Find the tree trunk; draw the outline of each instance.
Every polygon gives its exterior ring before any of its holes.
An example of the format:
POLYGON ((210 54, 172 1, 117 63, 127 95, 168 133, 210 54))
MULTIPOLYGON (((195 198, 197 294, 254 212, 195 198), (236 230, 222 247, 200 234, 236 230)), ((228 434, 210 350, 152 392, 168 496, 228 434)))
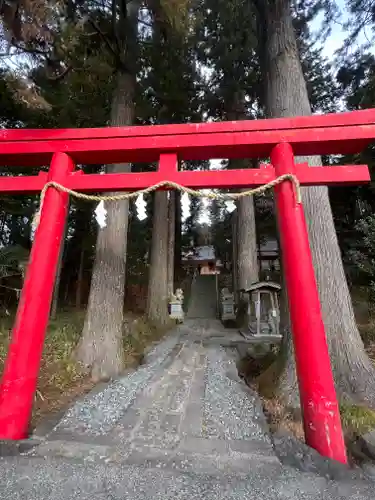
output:
POLYGON ((81 308, 82 300, 82 291, 83 279, 84 265, 84 261, 85 253, 84 248, 81 248, 79 265, 77 279, 76 288, 75 301, 75 305, 76 309, 80 309, 81 308))
MULTIPOLYGON (((337 390, 342 397, 364 401, 375 407, 375 370, 366 353, 356 325, 350 294, 345 276, 328 194, 328 189, 324 187, 303 188, 303 199, 315 271, 320 295, 322 310, 337 390)), ((290 9, 290 2, 286 0, 266 1, 258 1, 261 51, 260 56, 263 66, 266 111, 269 117, 282 117, 311 114, 311 108, 299 57, 290 9)), ((278 391, 291 405, 296 401, 297 386, 295 382, 295 368, 291 341, 286 337, 283 350, 287 358, 279 380, 278 391)), ((300 159, 295 161, 308 160, 311 165, 322 165, 319 157, 300 159)), ((312 336, 314 332, 306 332, 312 336)))
MULTIPOLYGON (((7 212, 3 211, 0 218, 0 233, 2 240, 3 238, 3 232, 5 224, 7 217, 7 212)), ((31 223, 28 224, 31 226, 31 223)))
MULTIPOLYGON (((174 193, 170 193, 170 201, 168 201, 168 195, 166 191, 155 193, 154 201, 152 243, 148 293, 147 314, 150 321, 157 325, 165 325, 168 321, 168 298, 174 287, 174 246, 175 240, 174 215, 174 193)), ((149 5, 153 20, 153 44, 158 56, 154 61, 154 73, 165 73, 168 65, 168 45, 171 45, 173 38, 173 32, 164 3, 159 0, 152 0, 149 5)), ((168 86, 157 78, 156 91, 160 96, 157 118, 158 123, 168 123, 173 115, 173 103, 170 99, 168 86)))
POLYGON ((235 295, 235 300, 237 304, 239 298, 239 294, 238 290, 240 289, 239 285, 238 268, 238 226, 238 213, 237 211, 233 213, 232 222, 232 281, 233 291, 235 295))
POLYGON ((168 294, 168 298, 173 294, 174 290, 174 262, 175 240, 175 210, 176 192, 171 190, 169 194, 168 211, 168 263, 167 278, 168 294))
POLYGON ((66 219, 65 225, 64 236, 60 249, 58 264, 55 281, 52 301, 50 313, 50 318, 54 320, 55 318, 56 320, 59 299, 60 285, 63 266, 63 260, 65 247, 65 243, 68 225, 67 221, 66 219))
POLYGON ((254 202, 253 197, 244 197, 237 201, 237 226, 238 236, 237 240, 238 276, 238 285, 240 289, 247 289, 253 283, 259 280, 258 267, 256 233, 255 223, 254 202))
MULTIPOLYGON (((105 228, 99 229, 87 311, 82 337, 77 352, 77 359, 91 371, 92 378, 96 381, 108 379, 118 374, 123 368, 122 342, 126 257, 128 221, 128 201, 123 201, 106 203, 107 214, 107 224, 105 228)), ((134 109, 135 77, 125 72, 117 72, 117 83, 114 93, 112 105, 111 126, 119 126, 132 125, 134 121, 134 109)), ((106 166, 109 173, 129 172, 132 164, 124 163, 106 166)))
POLYGON ((181 276, 181 243, 182 239, 181 220, 181 193, 175 190, 175 236, 174 259, 174 277, 179 280, 181 276))
MULTIPOLYGON (((237 230, 236 247, 236 261, 233 262, 237 268, 237 285, 239 289, 246 289, 259 278, 258 269, 256 229, 254 203, 253 197, 242 197, 237 202, 237 217, 236 226, 237 230)), ((227 115, 227 119, 232 120, 245 120, 247 117, 245 109, 245 96, 243 90, 234 91, 231 102, 228 107, 227 115)), ((248 162, 243 160, 231 160, 228 168, 237 169, 249 168, 248 162)))
POLYGON ((167 191, 157 191, 154 196, 154 208, 152 238, 151 259, 149 274, 148 299, 147 306, 147 315, 151 322, 159 326, 167 323, 168 319, 168 285, 167 280, 168 258, 168 200, 167 191))

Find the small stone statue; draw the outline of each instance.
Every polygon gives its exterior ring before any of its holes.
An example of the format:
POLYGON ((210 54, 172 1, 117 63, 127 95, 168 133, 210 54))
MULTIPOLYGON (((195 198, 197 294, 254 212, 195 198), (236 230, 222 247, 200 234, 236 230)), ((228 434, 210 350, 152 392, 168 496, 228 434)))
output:
POLYGON ((184 294, 182 289, 178 288, 180 289, 177 289, 175 293, 176 299, 178 301, 181 303, 183 303, 184 298, 184 294))
POLYGON ((183 290, 179 288, 180 289, 176 289, 175 293, 171 295, 170 302, 169 306, 170 316, 172 319, 176 319, 178 322, 182 322, 184 318, 183 303, 184 299, 184 295, 183 290))

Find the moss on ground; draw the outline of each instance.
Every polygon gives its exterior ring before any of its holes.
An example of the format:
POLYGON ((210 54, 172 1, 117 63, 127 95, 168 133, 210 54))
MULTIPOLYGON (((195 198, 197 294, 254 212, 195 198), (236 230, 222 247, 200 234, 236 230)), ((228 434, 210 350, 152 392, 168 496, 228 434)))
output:
POLYGON ((340 407, 340 413, 343 427, 345 435, 349 437, 357 436, 362 435, 366 433, 375 428, 375 411, 368 408, 366 406, 341 404, 340 407))
POLYGON ((143 361, 145 351, 164 336, 167 331, 174 327, 177 324, 172 320, 162 327, 158 327, 149 323, 145 317, 128 314, 125 319, 124 328, 124 335, 123 340, 125 363, 126 367, 130 367, 143 361))
MULTIPOLYGON (((340 407, 340 412, 345 440, 352 460, 355 456, 356 444, 359 437, 364 435, 375 428, 375 411, 364 406, 356 405, 346 405, 342 404, 340 407)), ((300 440, 304 442, 304 434, 302 416, 300 411, 291 409, 286 407, 283 402, 275 398, 270 399, 266 398, 262 398, 264 411, 272 434, 280 430, 286 431, 290 433, 300 440)))

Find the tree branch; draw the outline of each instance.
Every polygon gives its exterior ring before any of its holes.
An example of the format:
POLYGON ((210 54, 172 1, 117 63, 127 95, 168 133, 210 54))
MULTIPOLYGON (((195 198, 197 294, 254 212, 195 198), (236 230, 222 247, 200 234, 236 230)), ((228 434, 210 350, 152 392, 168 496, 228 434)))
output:
POLYGON ((100 36, 108 49, 117 59, 118 55, 105 34, 100 28, 97 24, 93 19, 89 19, 89 22, 92 26, 97 32, 100 36))
POLYGON ((71 65, 69 65, 59 74, 55 76, 51 76, 47 77, 49 81, 55 81, 53 82, 61 81, 66 76, 73 70, 73 66, 71 65))
POLYGON ((147 27, 148 27, 152 28, 153 26, 152 24, 138 18, 138 23, 139 23, 147 27))
POLYGON ((25 53, 42 55, 47 56, 49 52, 48 51, 44 51, 40 49, 34 48, 29 48, 22 46, 18 45, 13 39, 12 41, 12 46, 18 50, 19 50, 25 53))
POLYGON ((255 7, 258 12, 258 14, 262 16, 264 14, 265 10, 264 0, 253 0, 253 3, 255 7))
POLYGON ((116 8, 117 2, 116 0, 112 0, 111 8, 112 10, 112 26, 113 34, 118 52, 120 53, 120 46, 119 39, 117 33, 117 21, 116 8))

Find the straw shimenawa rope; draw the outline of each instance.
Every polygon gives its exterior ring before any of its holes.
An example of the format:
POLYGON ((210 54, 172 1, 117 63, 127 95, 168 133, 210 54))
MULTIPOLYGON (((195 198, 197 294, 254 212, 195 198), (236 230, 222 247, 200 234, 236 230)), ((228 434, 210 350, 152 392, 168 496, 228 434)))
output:
POLYGON ((68 194, 75 198, 88 201, 105 202, 128 200, 143 195, 149 194, 161 188, 172 188, 184 193, 186 193, 193 197, 206 198, 213 200, 232 201, 248 196, 260 195, 287 180, 291 181, 294 186, 297 204, 301 202, 301 193, 299 181, 295 175, 291 174, 285 174, 262 186, 248 190, 232 193, 204 192, 201 190, 195 190, 178 184, 172 181, 165 180, 147 188, 132 192, 106 195, 90 195, 72 190, 54 181, 46 183, 41 193, 40 200, 40 207, 34 218, 34 226, 38 225, 45 195, 48 189, 52 187, 60 191, 68 194))

